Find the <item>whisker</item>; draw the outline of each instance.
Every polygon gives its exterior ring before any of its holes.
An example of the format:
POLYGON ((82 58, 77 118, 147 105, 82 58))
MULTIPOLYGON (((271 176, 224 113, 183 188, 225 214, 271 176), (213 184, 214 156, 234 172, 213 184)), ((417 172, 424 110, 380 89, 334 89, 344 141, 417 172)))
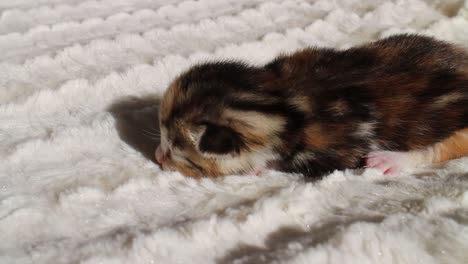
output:
POLYGON ((149 130, 143 129, 143 131, 150 135, 160 137, 160 132, 158 131, 153 132, 149 130))
POLYGON ((147 135, 143 135, 148 138, 152 141, 156 142, 160 142, 159 139, 154 138, 147 135))
POLYGON ((147 131, 143 130, 143 135, 153 140, 158 142, 160 141, 160 137, 149 133, 147 131))

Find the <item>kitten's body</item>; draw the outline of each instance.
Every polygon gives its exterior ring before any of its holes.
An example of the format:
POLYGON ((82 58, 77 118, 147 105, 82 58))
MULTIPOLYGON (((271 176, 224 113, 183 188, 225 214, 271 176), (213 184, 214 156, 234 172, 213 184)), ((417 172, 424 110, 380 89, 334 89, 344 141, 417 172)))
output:
POLYGON ((372 152, 367 164, 385 171, 396 171, 404 162, 434 163, 468 155, 468 122, 468 54, 460 48, 427 37, 400 35, 343 51, 328 49, 306 49, 290 55, 280 57, 263 67, 252 67, 236 62, 208 63, 194 67, 174 81, 164 98, 160 115, 162 131, 162 144, 158 151, 157 159, 168 167, 176 168, 188 176, 212 176, 245 172, 275 164, 275 168, 285 171, 302 173, 308 176, 319 176, 336 169, 353 168, 363 165, 367 154, 372 152), (378 152, 374 151, 398 151, 402 153, 378 152))

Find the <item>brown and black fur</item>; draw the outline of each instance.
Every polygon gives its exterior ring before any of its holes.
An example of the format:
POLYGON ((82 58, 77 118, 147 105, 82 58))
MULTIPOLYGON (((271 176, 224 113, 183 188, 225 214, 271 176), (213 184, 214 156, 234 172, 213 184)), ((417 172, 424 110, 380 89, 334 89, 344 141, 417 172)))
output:
POLYGON ((281 56, 262 67, 253 67, 243 63, 226 61, 201 64, 190 69, 174 81, 165 96, 160 115, 161 125, 167 127, 167 137, 173 147, 178 147, 186 158, 198 157, 189 161, 189 168, 175 164, 175 168, 190 176, 215 176, 220 174, 246 172, 255 168, 255 164, 246 163, 246 169, 223 171, 219 168, 217 154, 225 159, 253 151, 263 146, 270 146, 278 156, 264 164, 275 164, 275 168, 283 171, 303 173, 307 176, 320 176, 336 169, 354 168, 362 165, 367 153, 377 150, 408 151, 421 149, 449 138, 456 132, 468 128, 468 55, 462 48, 428 37, 413 35, 397 35, 368 44, 344 50, 310 48, 288 55, 281 56), (267 136, 255 129, 255 122, 243 122, 243 118, 256 113, 266 119, 275 117, 275 122, 263 129, 267 130, 275 124, 281 127, 272 129, 267 136), (191 130, 202 131, 198 139, 190 141, 191 130), (226 109, 232 109, 236 114, 226 117, 226 109))

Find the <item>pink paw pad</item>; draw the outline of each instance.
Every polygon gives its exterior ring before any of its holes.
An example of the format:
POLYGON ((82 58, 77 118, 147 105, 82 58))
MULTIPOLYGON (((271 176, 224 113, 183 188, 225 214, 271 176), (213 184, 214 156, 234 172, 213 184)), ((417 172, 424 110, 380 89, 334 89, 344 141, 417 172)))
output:
POLYGON ((392 175, 399 174, 403 170, 408 167, 409 160, 407 153, 403 152, 381 151, 370 152, 367 156, 366 165, 367 168, 372 168, 377 169, 381 171, 387 175, 392 175))
POLYGON ((261 168, 258 168, 254 169, 243 174, 247 175, 251 175, 260 176, 263 172, 264 170, 261 168))
POLYGON ((261 175, 263 173, 263 169, 258 168, 256 169, 251 173, 257 176, 261 175))

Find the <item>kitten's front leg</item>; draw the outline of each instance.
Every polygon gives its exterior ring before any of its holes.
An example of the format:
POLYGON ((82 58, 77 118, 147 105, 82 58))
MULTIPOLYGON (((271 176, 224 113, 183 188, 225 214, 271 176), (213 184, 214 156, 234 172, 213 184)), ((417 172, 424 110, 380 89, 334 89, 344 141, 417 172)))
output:
POLYGON ((307 177, 322 177, 336 170, 343 170, 347 168, 351 169, 358 167, 361 156, 357 150, 350 151, 331 149, 329 150, 317 150, 311 151, 309 150, 300 152, 280 164, 281 170, 296 173, 300 173, 307 177))

